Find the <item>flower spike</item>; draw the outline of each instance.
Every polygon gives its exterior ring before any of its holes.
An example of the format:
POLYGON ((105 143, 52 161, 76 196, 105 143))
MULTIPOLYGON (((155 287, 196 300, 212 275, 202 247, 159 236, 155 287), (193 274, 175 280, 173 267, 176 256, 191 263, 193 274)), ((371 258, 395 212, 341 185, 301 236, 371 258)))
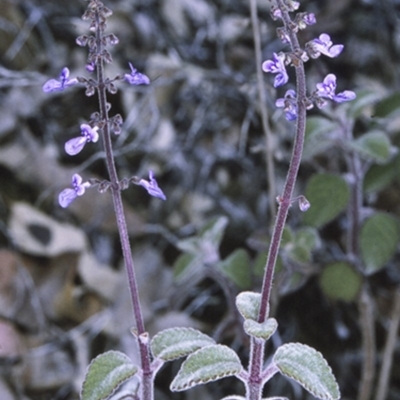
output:
POLYGON ((72 188, 67 188, 62 191, 59 195, 58 200, 61 207, 66 208, 74 201, 76 197, 81 196, 85 193, 86 188, 90 187, 92 185, 88 182, 82 183, 82 177, 78 174, 74 174, 72 178, 72 188))
POLYGON ((99 137, 98 130, 99 128, 96 126, 92 128, 91 125, 83 124, 80 126, 81 130, 81 136, 71 139, 65 143, 65 149, 66 153, 72 156, 78 154, 82 150, 86 143, 91 142, 97 142, 99 137))
POLYGON ((125 78, 128 82, 129 84, 134 85, 146 85, 150 84, 150 80, 146 75, 139 72, 135 69, 131 63, 129 63, 130 69, 131 69, 131 73, 129 74, 125 74, 125 78))
POLYGON ((150 169, 149 174, 149 181, 142 179, 138 182, 138 184, 145 188, 150 195, 159 198, 166 201, 166 197, 162 190, 159 187, 152 171, 150 169))
POLYGON ((78 83, 78 79, 74 78, 69 80, 69 76, 70 72, 68 68, 64 67, 61 72, 59 79, 51 79, 46 82, 43 86, 42 88, 44 92, 48 93, 49 92, 62 91, 66 88, 74 85, 78 83))
POLYGON ((269 60, 265 61, 262 65, 262 69, 266 72, 270 72, 276 74, 274 83, 274 87, 278 87, 283 85, 287 83, 289 78, 285 67, 284 60, 285 56, 282 54, 277 55, 276 53, 273 53, 273 60, 269 60))

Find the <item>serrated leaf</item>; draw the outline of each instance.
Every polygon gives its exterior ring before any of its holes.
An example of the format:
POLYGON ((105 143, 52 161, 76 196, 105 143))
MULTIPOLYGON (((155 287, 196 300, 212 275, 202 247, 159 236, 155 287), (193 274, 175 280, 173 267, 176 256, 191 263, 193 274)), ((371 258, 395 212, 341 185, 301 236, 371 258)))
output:
MULTIPOLYGON (((236 306, 241 315, 246 319, 252 319, 256 321, 258 317, 260 306, 261 298, 261 294, 253 292, 245 291, 247 292, 240 292, 236 298, 236 306)), ((269 311, 267 309, 267 317, 269 311)))
POLYGON ((319 281, 321 288, 327 297, 336 300, 340 300, 348 302, 356 300, 362 284, 362 278, 352 265, 344 262, 336 262, 338 263, 333 263, 325 267, 321 273, 319 281))
POLYGON ((277 350, 272 360, 282 374, 296 381, 308 391, 316 397, 323 400, 336 400, 340 398, 339 388, 331 369, 323 357, 321 353, 306 345, 298 343, 291 343, 280 346, 277 350))
POLYGON ((383 164, 388 161, 392 154, 392 147, 389 139, 385 133, 381 132, 370 132, 363 135, 355 140, 348 143, 348 144, 353 150, 357 151, 360 156, 367 160, 373 161, 377 163, 383 164))
POLYGON ((170 389, 173 391, 182 391, 197 385, 220 379, 229 376, 236 375, 243 369, 239 358, 233 350, 224 345, 212 345, 203 348, 190 355, 183 363, 178 373, 171 384, 170 389))
POLYGON ((215 344, 215 341, 210 337, 195 329, 182 327, 180 328, 173 328, 164 330, 156 334, 151 341, 151 350, 155 358, 161 359, 165 361, 169 361, 186 356, 194 352, 203 347, 215 344))
POLYGON ((81 400, 104 400, 109 398, 120 385, 137 373, 138 369, 126 355, 120 352, 114 351, 109 351, 93 359, 88 368, 83 385, 81 395, 81 400))
POLYGON ((226 276, 232 280, 240 289, 245 289, 251 287, 251 275, 250 262, 248 254, 244 249, 237 249, 232 253, 225 259, 218 264, 218 266, 226 276))
POLYGON ((368 275, 376 272, 384 266, 393 256, 396 250, 399 239, 399 227, 398 222, 393 216, 383 213, 376 213, 363 224, 360 234, 360 245, 361 253, 365 266, 365 271, 368 275))
POLYGON ((331 221, 335 218, 346 208, 349 198, 349 189, 347 184, 344 179, 339 176, 331 174, 317 174, 312 176, 307 185, 306 190, 306 196, 311 204, 310 210, 303 214, 304 222, 307 224, 318 228, 331 221))
POLYGON ((244 329, 247 334, 256 338, 264 340, 268 340, 275 332, 278 326, 277 321, 273 318, 268 318, 265 322, 259 323, 251 319, 246 319, 244 322, 244 329))

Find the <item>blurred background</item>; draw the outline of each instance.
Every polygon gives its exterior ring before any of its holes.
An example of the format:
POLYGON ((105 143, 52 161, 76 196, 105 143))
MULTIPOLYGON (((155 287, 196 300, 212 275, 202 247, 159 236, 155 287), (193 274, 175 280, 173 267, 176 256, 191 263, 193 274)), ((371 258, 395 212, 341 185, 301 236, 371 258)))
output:
MULTIPOLYGON (((110 79, 122 72, 129 73, 128 61, 152 80, 151 85, 134 87, 120 81, 117 94, 109 96, 111 115, 120 113, 124 120, 122 133, 113 141, 119 178, 138 176, 146 179, 152 169, 168 201, 150 197, 140 186, 130 186, 123 194, 146 326, 151 335, 172 326, 194 326, 237 351, 247 367, 249 343, 233 301, 241 290, 259 291, 274 217, 274 199, 281 193, 289 164, 295 125, 286 121, 274 101, 295 85, 294 70, 289 68, 290 81, 284 88, 274 89, 272 75, 263 74, 266 104, 260 104, 257 84, 254 39, 249 0, 106 0, 104 4, 114 11, 107 28, 120 39, 112 49, 113 63, 106 66, 110 79), (260 109, 267 109, 268 147, 260 109), (273 166, 274 181, 268 180, 267 158, 273 166)), ((101 140, 72 158, 63 151, 66 140, 80 135, 80 128, 98 108, 96 96, 88 98, 80 86, 45 95, 41 86, 67 66, 72 77, 85 76, 86 49, 74 44, 77 36, 88 32, 87 22, 80 19, 87 3, 80 1, 0 0, 0 396, 2 400, 78 399, 86 367, 92 358, 109 349, 121 350, 137 361, 129 295, 110 194, 90 189, 67 209, 58 206, 57 193, 69 186, 74 172, 88 178, 107 179, 101 140)), ((329 72, 337 75, 338 91, 353 90, 358 94, 355 103, 310 110, 303 161, 295 191, 309 200, 312 208, 303 214, 295 202, 289 216, 276 271, 270 312, 279 322, 278 330, 268 343, 266 361, 283 342, 303 342, 323 353, 338 380, 343 399, 392 400, 400 398, 398 323, 400 314, 399 263, 400 166, 399 23, 400 2, 396 0, 301 0, 300 11, 315 12, 317 23, 298 34, 302 45, 326 32, 335 44, 345 44, 344 52, 336 59, 321 57, 306 64, 309 94, 329 72)), ((220 399, 228 394, 244 394, 243 384, 230 378, 179 393, 170 393, 168 389, 181 361, 165 365, 156 379, 156 399, 220 399)), ((269 17, 270 1, 257 0, 262 59, 270 59, 273 52, 288 51, 275 34, 280 24, 269 17)), ((294 400, 313 398, 295 383, 276 376, 265 387, 264 396, 285 396, 294 400)), ((138 384, 133 379, 114 398, 122 398, 138 384)))

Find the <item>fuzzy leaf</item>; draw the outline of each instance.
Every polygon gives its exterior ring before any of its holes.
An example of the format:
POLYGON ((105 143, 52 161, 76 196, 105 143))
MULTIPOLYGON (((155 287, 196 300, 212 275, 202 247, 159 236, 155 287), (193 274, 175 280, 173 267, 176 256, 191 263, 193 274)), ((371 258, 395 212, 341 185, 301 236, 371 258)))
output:
POLYGON ((170 328, 162 331, 155 335, 151 341, 151 350, 155 358, 157 358, 168 361, 180 358, 188 355, 203 347, 215 344, 215 341, 210 337, 192 328, 170 328))
POLYGON ((331 174, 317 174, 312 176, 307 185, 306 192, 306 196, 311 204, 310 208, 304 215, 304 222, 307 224, 318 228, 331 221, 335 218, 346 208, 349 198, 349 189, 347 184, 344 179, 339 176, 331 174))
POLYGON ((89 365, 83 384, 81 396, 81 400, 103 400, 108 399, 121 384, 136 374, 138 369, 126 355, 120 352, 114 351, 110 351, 96 357, 89 365))
POLYGON ((338 129, 337 124, 324 117, 316 116, 307 118, 306 129, 306 134, 303 155, 302 159, 307 160, 312 159, 315 155, 326 152, 326 150, 332 147, 334 139, 332 136, 337 129, 338 129))
POLYGON ((256 338, 264 340, 268 340, 275 332, 278 326, 277 321, 273 318, 269 318, 263 323, 259 323, 255 321, 247 318, 244 322, 244 329, 247 334, 256 338))
POLYGON ((340 398, 339 388, 330 368, 326 361, 320 353, 314 349, 306 345, 298 343, 291 343, 280 346, 273 357, 273 361, 281 373, 286 376, 295 380, 307 390, 316 397, 323 400, 336 400, 340 398))
POLYGON ((361 229, 360 240, 361 255, 365 265, 366 271, 369 274, 376 272, 384 266, 393 256, 396 250, 399 239, 399 228, 398 221, 392 216, 382 213, 376 213, 365 222, 361 229))
POLYGON ((211 345, 198 350, 190 355, 183 363, 178 373, 171 384, 170 389, 173 391, 182 391, 197 385, 221 379, 221 378, 238 374, 243 369, 239 358, 233 350, 224 345, 211 345))
POLYGON ((371 160, 377 163, 382 164, 387 162, 391 156, 392 152, 392 147, 389 139, 385 133, 375 131, 377 132, 370 132, 349 143, 351 148, 359 153, 359 155, 367 160, 371 160))
POLYGON ((321 287, 326 296, 335 300, 340 300, 348 302, 354 301, 357 297, 362 284, 362 279, 360 275, 350 264, 343 262, 337 262, 329 265, 324 268, 321 274, 319 281, 321 287))
MULTIPOLYGON (((260 309, 261 294, 253 292, 245 291, 247 292, 240 292, 236 298, 236 306, 241 315, 246 319, 251 319, 256 321, 258 318, 259 309, 260 309)), ((267 316, 269 311, 267 309, 267 316)))
POLYGON ((250 262, 248 254, 244 249, 237 249, 232 253, 225 259, 218 264, 218 266, 228 278, 230 278, 239 288, 244 289, 251 287, 251 275, 250 262))

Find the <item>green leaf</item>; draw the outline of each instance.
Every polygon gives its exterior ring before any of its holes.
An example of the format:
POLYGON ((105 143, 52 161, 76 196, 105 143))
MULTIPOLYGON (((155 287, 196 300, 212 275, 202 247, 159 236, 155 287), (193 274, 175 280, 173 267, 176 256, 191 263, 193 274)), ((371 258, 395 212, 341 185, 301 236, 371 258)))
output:
POLYGON ((365 271, 368 275, 376 272, 384 266, 393 256, 396 250, 399 239, 399 227, 397 219, 390 215, 383 213, 376 213, 365 222, 361 229, 360 240, 361 255, 365 265, 365 271))
POLYGON ((155 335, 151 341, 151 350, 155 358, 161 359, 165 361, 169 361, 183 357, 188 355, 203 347, 215 344, 215 342, 212 338, 193 328, 185 328, 173 328, 164 330, 155 335))
POLYGON ((362 278, 352 265, 344 262, 337 262, 329 265, 324 268, 320 276, 319 281, 321 287, 326 296, 332 299, 350 302, 356 300, 362 284, 362 278))
POLYGON ((317 230, 311 227, 303 227, 297 231, 294 240, 294 242, 296 246, 304 248, 306 250, 311 251, 313 250, 320 245, 320 240, 319 235, 317 230))
POLYGON ((83 385, 81 396, 81 400, 104 400, 109 398, 121 384, 136 374, 138 369, 126 355, 120 352, 114 351, 110 351, 96 357, 90 364, 87 371, 83 385))
POLYGON ((268 340, 275 332, 278 326, 277 321, 273 318, 268 318, 265 322, 259 323, 251 319, 246 319, 244 322, 244 329, 247 334, 256 338, 264 340, 268 340))
POLYGON ((212 219, 204 225, 200 232, 200 236, 204 239, 211 241, 215 246, 219 247, 227 225, 228 225, 228 218, 224 216, 220 216, 212 219))
POLYGON ((181 282, 185 280, 186 277, 191 276, 195 273, 197 269, 203 267, 203 262, 199 256, 194 256, 191 254, 181 254, 175 262, 173 268, 174 273, 174 277, 177 282, 181 282))
POLYGON ((237 249, 232 253, 225 259, 218 264, 218 266, 226 276, 232 280, 240 289, 245 289, 251 287, 251 275, 250 262, 248 254, 244 249, 237 249))
POLYGON ((359 117, 362 113, 364 109, 368 109, 368 118, 371 114, 370 107, 380 99, 381 95, 379 95, 376 90, 366 89, 363 90, 358 90, 356 99, 355 99, 349 103, 348 113, 351 117, 355 118, 359 117))
POLYGON ((400 153, 386 164, 382 165, 374 164, 370 167, 365 176, 363 184, 364 184, 364 190, 367 192, 374 192, 381 191, 392 183, 398 176, 398 172, 400 168, 400 153))
MULTIPOLYGON (((240 292, 236 298, 236 306, 241 315, 246 319, 251 319, 257 321, 260 307, 261 298, 261 294, 253 292, 245 291, 247 292, 240 292)), ((267 310, 267 316, 269 311, 267 310)))
POLYGON ((349 189, 347 184, 344 179, 339 176, 331 174, 317 174, 312 176, 307 185, 306 190, 306 197, 309 201, 311 205, 310 209, 305 213, 303 214, 304 222, 309 225, 316 227, 320 227, 336 218, 346 207, 349 199, 349 189))
POLYGON ((239 358, 233 350, 224 345, 212 345, 203 348, 193 353, 183 362, 181 367, 170 386, 171 391, 182 391, 197 385, 221 379, 221 378, 238 374, 243 369, 239 358))
POLYGON ((316 116, 307 118, 306 127, 306 132, 304 148, 302 159, 307 160, 312 159, 316 155, 324 152, 328 149, 332 147, 333 141, 332 137, 332 132, 337 131, 338 127, 336 123, 324 117, 316 116))
POLYGON ((339 388, 330 368, 326 361, 320 353, 314 349, 306 345, 298 343, 291 343, 280 346, 273 357, 273 361, 281 373, 286 376, 295 380, 307 390, 316 397, 323 400, 336 400, 340 398, 339 388))
POLYGON ((375 110, 374 117, 384 118, 389 116, 390 115, 395 112, 398 112, 400 109, 400 93, 396 92, 394 94, 387 97, 381 101, 376 104, 375 110))
POLYGON ((357 151, 360 156, 367 160, 373 161, 377 163, 382 164, 388 162, 392 154, 392 148, 391 143, 389 139, 385 133, 381 132, 375 131, 363 135, 355 140, 348 143, 348 144, 353 150, 357 151))

